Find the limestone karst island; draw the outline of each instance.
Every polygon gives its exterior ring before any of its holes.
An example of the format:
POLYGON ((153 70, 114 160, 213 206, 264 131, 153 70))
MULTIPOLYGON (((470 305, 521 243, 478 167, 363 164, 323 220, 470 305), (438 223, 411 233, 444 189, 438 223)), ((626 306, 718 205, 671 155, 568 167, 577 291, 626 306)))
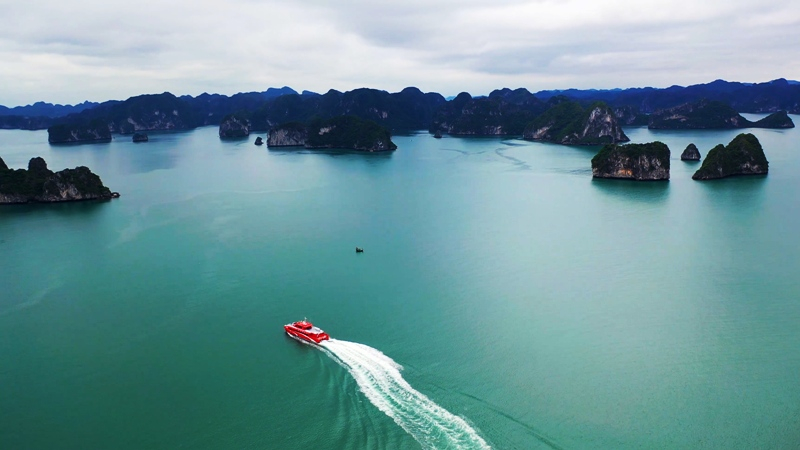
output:
POLYGON ((86 167, 80 166, 73 169, 66 169, 56 172, 49 170, 44 159, 37 157, 30 159, 27 169, 11 169, 0 158, 0 204, 39 203, 47 203, 89 200, 101 200, 114 198, 119 196, 104 185, 99 177, 86 167))

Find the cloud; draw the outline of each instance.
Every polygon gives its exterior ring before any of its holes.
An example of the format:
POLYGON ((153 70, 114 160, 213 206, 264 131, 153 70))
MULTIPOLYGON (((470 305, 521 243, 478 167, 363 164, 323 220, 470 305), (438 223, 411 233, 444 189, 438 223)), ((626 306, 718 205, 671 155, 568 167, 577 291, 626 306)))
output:
POLYGON ((0 103, 11 106, 42 100, 67 104, 88 100, 123 99, 133 95, 165 91, 194 95, 204 92, 234 93, 287 85, 299 90, 351 89, 366 86, 394 91, 410 85, 451 95, 464 90, 479 94, 504 86, 537 89, 579 87, 601 88, 699 83, 719 78, 744 81, 764 81, 779 77, 800 78, 799 51, 792 45, 800 36, 800 3, 779 1, 609 0, 605 1, 437 0, 376 1, 357 0, 288 2, 276 0, 171 1, 101 2, 96 0, 3 2, 4 17, 14 17, 0 29, 0 103))

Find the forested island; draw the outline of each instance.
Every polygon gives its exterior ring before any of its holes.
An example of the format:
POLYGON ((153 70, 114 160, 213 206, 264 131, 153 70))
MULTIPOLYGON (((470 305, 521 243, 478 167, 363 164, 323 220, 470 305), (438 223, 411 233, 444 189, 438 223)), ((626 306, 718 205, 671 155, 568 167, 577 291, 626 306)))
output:
POLYGON ((27 169, 10 169, 0 157, 0 204, 31 203, 46 203, 72 201, 107 199, 118 197, 118 193, 112 193, 102 182, 100 178, 85 166, 80 166, 73 169, 66 169, 56 172, 49 170, 44 159, 40 157, 30 159, 27 169))
POLYGON ((670 180, 670 150, 666 144, 657 141, 652 143, 619 145, 609 144, 604 146, 591 160, 592 172, 594 178, 616 178, 643 181, 670 180))
POLYGON ((706 156, 701 166, 691 178, 697 180, 708 180, 741 175, 764 175, 768 173, 769 165, 760 142, 753 134, 743 133, 736 136, 727 146, 720 144, 711 149, 706 156))
POLYGON ((98 119, 94 119, 85 124, 69 124, 55 125, 48 128, 48 141, 53 144, 64 143, 87 142, 109 142, 112 138, 111 132, 105 121, 98 119))
POLYGON ((586 107, 582 107, 580 103, 568 99, 562 96, 550 100, 551 107, 527 125, 523 133, 524 139, 545 141, 570 145, 597 145, 629 141, 618 122, 617 118, 613 111, 604 102, 596 102, 586 107))
POLYGON ((316 119, 307 124, 292 122, 278 126, 270 130, 267 145, 272 148, 285 147, 301 147, 309 149, 347 149, 368 152, 383 152, 396 150, 397 146, 391 141, 391 135, 387 129, 371 121, 359 119, 355 116, 341 116, 328 119, 316 119))
POLYGON ((793 128, 794 124, 785 111, 775 112, 760 120, 753 122, 745 118, 729 105, 719 101, 711 101, 704 99, 697 102, 689 103, 658 111, 652 114, 649 119, 648 128, 653 129, 720 129, 743 128, 793 128))

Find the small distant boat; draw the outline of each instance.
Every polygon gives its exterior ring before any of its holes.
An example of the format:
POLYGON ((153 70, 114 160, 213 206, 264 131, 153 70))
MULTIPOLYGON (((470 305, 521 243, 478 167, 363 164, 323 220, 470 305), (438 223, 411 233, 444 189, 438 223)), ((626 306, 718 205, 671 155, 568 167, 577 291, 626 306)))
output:
POLYGON ((329 335, 319 328, 316 327, 305 319, 304 320, 284 325, 284 329, 289 336, 299 340, 309 342, 314 344, 318 344, 324 340, 328 340, 330 339, 329 335))
POLYGON ((362 253, 364 252, 363 248, 358 247, 357 246, 355 250, 357 254, 358 253, 362 253))
POLYGON ((434 139, 435 138, 439 139, 442 138, 442 136, 441 132, 437 130, 434 135, 434 139))

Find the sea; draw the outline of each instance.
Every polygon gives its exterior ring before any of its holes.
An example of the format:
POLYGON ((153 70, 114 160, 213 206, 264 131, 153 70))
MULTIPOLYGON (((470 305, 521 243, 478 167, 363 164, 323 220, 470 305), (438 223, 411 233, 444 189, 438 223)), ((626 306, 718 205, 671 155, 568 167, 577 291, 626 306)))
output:
POLYGON ((0 449, 599 449, 800 449, 800 130, 659 131, 627 127, 632 142, 663 141, 671 150, 671 178, 667 183, 592 179, 590 162, 599 147, 564 146, 505 138, 434 138, 424 131, 392 137, 399 149, 388 155, 253 146, 254 134, 244 140, 220 140, 215 126, 183 132, 150 132, 150 142, 133 144, 128 136, 115 135, 111 143, 49 146, 46 131, 0 130, 0 156, 11 168, 25 168, 30 157, 43 156, 52 170, 88 165, 121 198, 112 201, 0 206, 0 449), (742 131, 756 134, 769 160, 769 174, 701 182, 690 179, 700 163, 680 161, 680 152, 694 142, 703 154, 742 131), (305 318, 329 333, 333 339, 317 347, 288 338, 282 325, 305 318))

